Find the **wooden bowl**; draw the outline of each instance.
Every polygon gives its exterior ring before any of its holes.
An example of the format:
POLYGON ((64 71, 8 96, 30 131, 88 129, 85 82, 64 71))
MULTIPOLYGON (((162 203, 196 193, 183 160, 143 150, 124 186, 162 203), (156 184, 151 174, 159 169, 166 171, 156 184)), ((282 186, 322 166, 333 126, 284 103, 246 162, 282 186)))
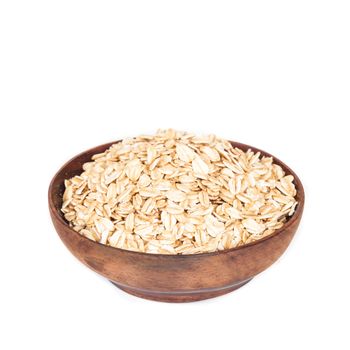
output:
MULTIPOLYGON (((256 275, 263 271, 276 261, 285 251, 293 237, 301 220, 304 204, 304 192, 302 184, 296 174, 287 166, 275 157, 274 162, 282 167, 287 174, 293 175, 297 191, 297 198, 298 204, 295 212, 282 228, 277 230, 271 235, 260 240, 243 246, 218 252, 189 255, 175 255, 153 254, 129 251, 104 245, 90 240, 76 232, 70 227, 60 211, 64 189, 64 180, 81 173, 83 163, 90 161, 93 154, 103 152, 115 142, 93 148, 78 155, 69 161, 56 173, 51 182, 48 194, 50 214, 55 228, 61 239, 74 256, 91 269, 110 280, 115 285, 126 292, 142 298, 168 302, 190 302, 219 296, 230 292, 242 286, 248 282, 256 275)), ((232 141, 231 144, 244 150, 249 148, 266 156, 272 155, 253 147, 232 141)))

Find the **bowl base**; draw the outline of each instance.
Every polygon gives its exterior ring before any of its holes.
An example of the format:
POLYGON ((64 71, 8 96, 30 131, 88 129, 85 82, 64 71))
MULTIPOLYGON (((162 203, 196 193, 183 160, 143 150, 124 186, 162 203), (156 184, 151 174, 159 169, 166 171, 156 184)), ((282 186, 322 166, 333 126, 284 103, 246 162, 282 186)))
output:
POLYGON ((203 300, 220 296, 231 292, 241 287, 250 281, 252 278, 241 282, 226 288, 221 288, 216 290, 193 292, 160 292, 142 291, 127 287, 119 285, 111 280, 110 282, 125 292, 134 296, 145 299, 162 302, 180 303, 185 302, 191 302, 203 300))

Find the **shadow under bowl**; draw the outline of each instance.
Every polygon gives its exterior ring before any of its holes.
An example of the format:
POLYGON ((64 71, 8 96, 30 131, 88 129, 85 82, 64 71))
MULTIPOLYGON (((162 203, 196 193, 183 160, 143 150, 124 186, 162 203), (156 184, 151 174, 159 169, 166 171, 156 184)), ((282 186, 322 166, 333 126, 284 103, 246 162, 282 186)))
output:
MULTIPOLYGON (((91 160, 92 155, 103 152, 119 140, 107 144, 101 145, 86 151, 76 156, 63 165, 53 178, 50 185, 48 195, 50 215, 55 228, 62 241, 74 256, 91 269, 108 279, 119 288, 138 297, 165 302, 188 302, 201 300, 218 296, 228 293, 244 285, 275 262, 284 252, 293 238, 301 219, 304 205, 304 192, 302 184, 296 174, 285 164, 272 155, 274 162, 282 167, 287 174, 293 175, 297 193, 296 197, 298 204, 295 212, 283 226, 272 234, 260 240, 236 248, 210 253, 187 255, 172 255, 141 253, 107 246, 88 239, 70 228, 61 211, 62 200, 64 189, 64 180, 81 173, 83 164, 91 160)), ((250 149, 267 157, 271 155, 254 147, 231 141, 232 145, 245 151, 250 149)))

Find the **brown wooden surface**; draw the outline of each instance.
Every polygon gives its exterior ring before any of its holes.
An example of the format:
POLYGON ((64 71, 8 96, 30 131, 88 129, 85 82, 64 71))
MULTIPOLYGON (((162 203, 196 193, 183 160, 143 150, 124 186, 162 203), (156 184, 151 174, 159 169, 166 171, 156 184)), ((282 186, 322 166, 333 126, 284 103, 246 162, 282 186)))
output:
MULTIPOLYGON (((259 241, 239 247, 218 252, 190 255, 168 255, 133 252, 103 245, 82 236, 69 227, 60 210, 64 188, 64 180, 82 172, 82 164, 90 160, 92 155, 106 150, 113 142, 96 147, 80 154, 69 161, 57 172, 51 182, 48 195, 50 213, 55 228, 61 239, 70 251, 83 263, 96 272, 102 275, 123 290, 131 294, 148 299, 171 302, 184 302, 200 300, 218 296, 232 291, 246 283, 253 277, 267 268, 281 256, 288 246, 296 231, 302 216, 304 204, 304 190, 298 177, 289 167, 274 157, 274 162, 280 165, 286 172, 294 176, 297 190, 297 199, 299 203, 294 214, 284 226, 271 235, 259 241)), ((267 153, 256 148, 239 143, 230 142, 235 146, 245 150, 249 148, 256 152, 260 151, 263 155, 272 156, 267 153)))

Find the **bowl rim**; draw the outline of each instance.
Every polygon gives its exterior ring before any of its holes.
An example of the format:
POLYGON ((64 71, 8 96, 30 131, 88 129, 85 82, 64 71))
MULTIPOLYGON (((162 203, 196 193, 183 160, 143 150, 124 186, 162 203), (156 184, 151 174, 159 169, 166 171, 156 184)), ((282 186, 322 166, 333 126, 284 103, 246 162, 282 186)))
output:
POLYGON ((50 214, 72 234, 76 235, 81 239, 88 241, 91 244, 123 253, 135 255, 140 255, 157 257, 158 256, 170 258, 183 258, 188 259, 193 258, 197 258, 204 256, 227 254, 231 252, 243 250, 263 243, 279 235, 291 226, 297 221, 300 220, 303 212, 305 199, 305 194, 303 186, 299 178, 293 170, 283 162, 276 157, 265 151, 249 145, 235 141, 227 140, 235 147, 248 150, 249 149, 255 152, 260 152, 262 156, 272 157, 274 162, 281 166, 286 173, 293 176, 298 198, 298 202, 295 211, 288 221, 280 228, 271 234, 260 239, 237 247, 217 251, 191 254, 173 254, 151 253, 142 252, 124 249, 106 245, 96 241, 91 240, 71 228, 61 214, 54 204, 53 197, 53 187, 56 180, 59 175, 64 172, 67 166, 87 153, 95 152, 93 151, 100 148, 107 150, 112 145, 123 140, 118 140, 96 146, 88 149, 74 156, 62 165, 52 178, 48 190, 48 201, 50 214))

